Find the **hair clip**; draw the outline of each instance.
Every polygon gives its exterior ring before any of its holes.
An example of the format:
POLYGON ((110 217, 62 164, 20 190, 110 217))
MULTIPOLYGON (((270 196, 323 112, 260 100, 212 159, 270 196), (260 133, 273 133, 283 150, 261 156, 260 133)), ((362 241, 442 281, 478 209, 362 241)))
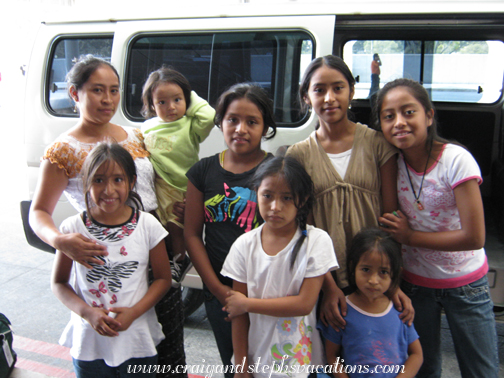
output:
POLYGON ((302 230, 302 235, 307 236, 307 230, 305 229, 306 230, 302 230))

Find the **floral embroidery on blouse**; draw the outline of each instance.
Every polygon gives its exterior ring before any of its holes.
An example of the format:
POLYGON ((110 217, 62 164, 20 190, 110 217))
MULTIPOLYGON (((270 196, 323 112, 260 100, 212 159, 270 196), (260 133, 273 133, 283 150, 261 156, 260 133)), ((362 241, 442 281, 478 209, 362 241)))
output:
MULTIPOLYGON (((115 227, 111 227, 100 224, 94 222, 87 216, 87 212, 83 212, 83 220, 87 230, 93 237, 100 241, 105 241, 114 242, 123 240, 130 235, 135 229, 138 223, 138 217, 139 215, 138 210, 134 210, 131 218, 125 224, 115 227)), ((127 256, 127 252, 123 245, 119 253, 123 256, 127 256)))
MULTIPOLYGON (((70 135, 65 135, 58 138, 57 141, 47 148, 41 160, 49 159, 51 163, 56 164, 59 168, 64 170, 67 176, 71 178, 76 177, 81 170, 85 159, 89 153, 98 143, 86 143, 80 142, 70 135)), ((133 139, 128 132, 128 138, 118 143, 130 153, 133 159, 147 157, 151 154, 145 148, 144 139, 140 129, 133 129, 134 137, 133 139)))

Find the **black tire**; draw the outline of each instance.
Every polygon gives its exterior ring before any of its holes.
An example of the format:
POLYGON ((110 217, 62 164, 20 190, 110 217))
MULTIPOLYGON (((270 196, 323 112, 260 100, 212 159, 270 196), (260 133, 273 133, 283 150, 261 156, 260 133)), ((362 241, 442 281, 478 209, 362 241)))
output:
POLYGON ((204 295, 203 290, 186 287, 181 287, 182 291, 182 298, 184 306, 184 315, 186 319, 198 309, 203 304, 204 300, 204 295))

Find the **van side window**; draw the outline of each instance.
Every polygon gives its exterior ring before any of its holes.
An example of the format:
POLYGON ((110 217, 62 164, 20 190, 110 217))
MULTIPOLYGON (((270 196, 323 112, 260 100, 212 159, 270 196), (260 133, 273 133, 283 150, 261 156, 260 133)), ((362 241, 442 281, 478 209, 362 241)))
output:
POLYGON ((74 110, 75 105, 69 96, 65 79, 67 74, 80 56, 90 54, 101 58, 110 62, 112 46, 112 36, 99 37, 61 38, 54 41, 51 47, 50 59, 46 76, 47 79, 45 87, 45 103, 51 113, 55 115, 68 116, 79 116, 74 110))
POLYGON ((378 54, 380 62, 379 87, 399 77, 407 77, 421 82, 429 92, 433 101, 468 103, 495 103, 500 99, 503 76, 504 45, 503 41, 423 41, 401 40, 352 40, 345 43, 343 57, 355 76, 359 76, 359 81, 356 86, 355 99, 367 99, 371 93, 372 82, 378 78, 372 78, 371 67, 374 55, 378 54))
POLYGON ((141 95, 143 85, 149 74, 164 65, 172 67, 186 76, 194 90, 214 106, 220 94, 233 84, 243 82, 255 82, 266 90, 274 102, 276 121, 283 126, 295 126, 300 124, 305 115, 300 113, 297 98, 301 74, 314 56, 314 44, 309 34, 301 31, 288 32, 265 32, 173 34, 140 35, 132 41, 128 53, 126 73, 125 92, 123 97, 125 112, 129 119, 139 122, 143 121, 140 111, 142 106, 141 95))

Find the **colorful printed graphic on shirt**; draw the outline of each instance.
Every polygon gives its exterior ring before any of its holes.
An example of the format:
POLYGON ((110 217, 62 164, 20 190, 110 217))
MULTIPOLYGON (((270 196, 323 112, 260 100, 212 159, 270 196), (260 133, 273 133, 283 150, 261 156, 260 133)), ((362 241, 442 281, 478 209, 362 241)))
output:
MULTIPOLYGON (((104 265, 90 264, 94 267, 86 275, 86 280, 91 284, 98 283, 97 287, 88 290, 93 297, 100 298, 100 301, 109 301, 110 305, 117 302, 117 295, 122 288, 122 280, 127 279, 135 272, 139 265, 138 261, 127 261, 122 263, 116 262, 111 262, 107 259, 101 256, 96 256, 96 258, 104 262, 104 265), (111 297, 106 300, 104 297, 111 297)), ((98 305, 93 301, 93 307, 103 307, 102 305, 98 305)), ((124 256, 124 253, 120 253, 124 256)))
POLYGON ((259 222, 256 213, 257 201, 255 192, 247 188, 241 187, 230 187, 224 182, 224 195, 218 194, 211 198, 205 201, 205 222, 229 222, 234 223, 247 232, 259 226, 259 222))
POLYGON ((85 226, 89 233, 99 241, 104 241, 115 242, 120 241, 132 234, 138 224, 137 219, 138 215, 138 211, 134 211, 133 218, 125 224, 121 226, 115 227, 108 227, 101 225, 96 224, 88 217, 86 212, 84 212, 85 226))
POLYGON ((296 364, 303 365, 307 365, 311 363, 312 345, 311 338, 307 336, 311 334, 313 330, 311 326, 306 327, 303 317, 299 324, 299 333, 296 332, 297 321, 296 318, 279 318, 276 327, 280 335, 294 337, 297 335, 301 334, 301 338, 296 342, 292 340, 288 340, 281 343, 274 344, 271 349, 271 354, 275 363, 274 367, 277 373, 283 373, 291 376, 292 371, 289 367, 296 364))

